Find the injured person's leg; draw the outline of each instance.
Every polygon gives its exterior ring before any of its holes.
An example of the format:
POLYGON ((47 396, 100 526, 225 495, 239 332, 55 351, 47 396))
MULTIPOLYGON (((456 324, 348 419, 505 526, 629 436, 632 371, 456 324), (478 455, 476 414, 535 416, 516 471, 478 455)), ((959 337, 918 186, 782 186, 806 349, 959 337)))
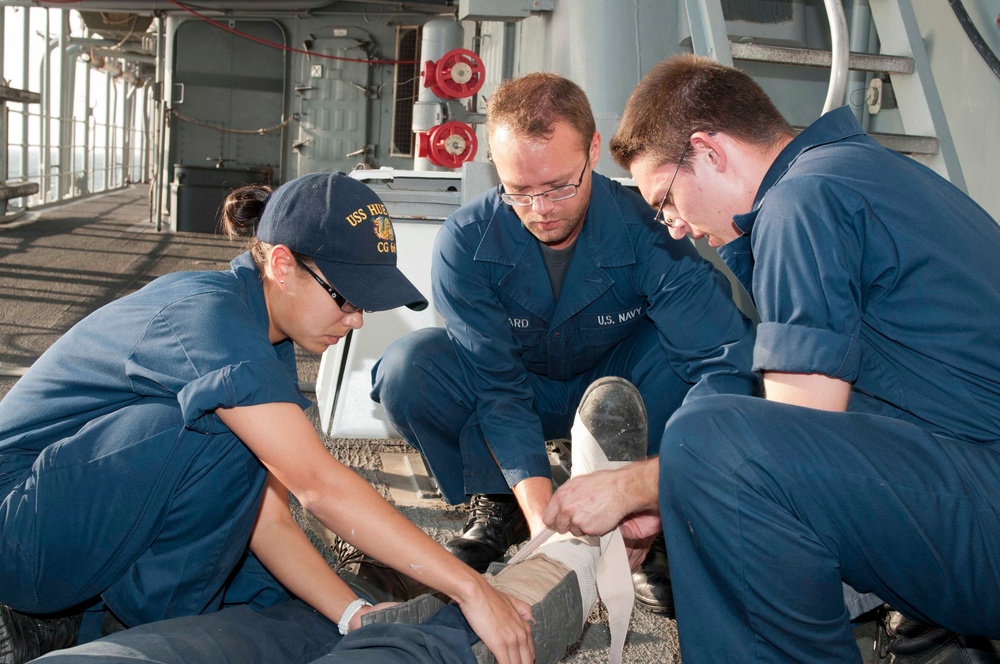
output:
MULTIPOLYGON (((620 662, 634 602, 631 572, 624 542, 619 531, 615 530, 601 537, 579 537, 568 534, 542 533, 515 555, 508 567, 496 575, 494 586, 531 604, 536 623, 533 633, 537 662, 555 662, 562 658, 567 647, 579 640, 587 617, 600 596, 608 612, 611 639, 609 662, 620 662), (569 593, 570 579, 576 582, 577 595, 569 593)), ((582 396, 572 430, 572 474, 576 476, 600 470, 613 469, 645 458, 648 438, 645 407, 638 391, 629 381, 619 377, 604 377, 591 384, 582 396)))
MULTIPOLYGON (((567 648, 579 639, 586 621, 597 600, 593 571, 596 567, 598 547, 595 543, 565 540, 559 544, 569 544, 582 554, 571 566, 538 552, 519 562, 505 566, 495 563, 493 569, 504 567, 489 579, 494 587, 531 605, 534 623, 532 632, 536 663, 557 662, 564 656, 567 648), (590 582, 580 582, 577 570, 581 570, 590 582)), ((362 616, 362 628, 349 634, 330 655, 320 660, 325 664, 355 661, 346 653, 371 648, 373 634, 398 636, 397 627, 406 624, 426 629, 435 624, 449 624, 465 631, 469 638, 469 654, 480 664, 495 662, 492 655, 476 637, 455 604, 447 605, 433 595, 423 595, 413 600, 362 616)), ((410 637, 426 638, 424 633, 410 637)), ((584 539, 570 536, 574 540, 584 539)))
MULTIPOLYGON (((546 531, 527 544, 504 566, 493 564, 491 585, 531 605, 534 622, 533 633, 537 663, 555 662, 561 660, 568 647, 579 640, 589 614, 600 597, 608 610, 612 639, 609 661, 619 662, 633 606, 631 575, 623 541, 617 530, 602 537, 582 537, 546 531)), ((593 382, 582 397, 572 431, 572 475, 619 467, 645 457, 647 442, 647 421, 642 399, 635 387, 624 378, 606 377, 593 382)), ((363 625, 394 623, 423 623, 448 608, 436 598, 426 595, 388 609, 367 614, 362 619, 363 625)), ((478 662, 493 662, 492 657, 480 641, 472 647, 478 662)), ((338 649, 351 647, 353 638, 349 635, 338 649)))

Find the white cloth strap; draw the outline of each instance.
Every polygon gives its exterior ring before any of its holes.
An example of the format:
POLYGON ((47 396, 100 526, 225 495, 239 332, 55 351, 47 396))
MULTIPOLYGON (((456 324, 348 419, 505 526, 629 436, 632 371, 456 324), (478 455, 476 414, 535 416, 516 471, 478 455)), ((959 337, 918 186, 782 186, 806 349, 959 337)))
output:
MULTIPOLYGON (((600 538, 601 554, 597 564, 596 578, 598 593, 608 613, 611 641, 608 660, 610 664, 621 664, 624 645, 634 605, 634 592, 627 553, 621 531, 617 528, 600 538)), ((572 428, 572 451, 571 455, 573 475, 584 474, 598 470, 612 470, 623 466, 630 462, 609 462, 592 435, 577 417, 572 428)), ((527 558, 555 533, 552 529, 546 528, 517 552, 510 560, 511 564, 527 558)))

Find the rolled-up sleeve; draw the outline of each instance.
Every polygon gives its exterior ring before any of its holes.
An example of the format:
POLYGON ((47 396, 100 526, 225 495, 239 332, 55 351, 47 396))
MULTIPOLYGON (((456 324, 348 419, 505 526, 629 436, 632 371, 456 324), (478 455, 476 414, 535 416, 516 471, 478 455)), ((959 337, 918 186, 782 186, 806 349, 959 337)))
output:
POLYGON ((177 395, 185 423, 189 428, 208 433, 218 433, 224 425, 213 413, 218 408, 229 408, 281 402, 300 403, 301 395, 290 379, 286 379, 288 369, 277 359, 262 359, 230 365, 204 375, 187 384, 177 395))
POLYGON ((850 382, 857 378, 861 359, 859 336, 863 312, 861 274, 863 223, 856 223, 855 216, 867 214, 863 201, 850 190, 818 177, 796 178, 794 191, 780 183, 768 193, 753 232, 754 274, 754 293, 761 319, 757 334, 753 366, 759 372, 817 373, 850 382))
POLYGON ((298 389, 294 366, 268 340, 266 333, 238 298, 223 292, 200 294, 174 302, 152 319, 143 336, 125 363, 125 371, 134 391, 140 395, 177 398, 186 426, 209 434, 227 431, 226 426, 213 414, 216 409, 281 402, 295 403, 304 409, 312 404, 298 389))

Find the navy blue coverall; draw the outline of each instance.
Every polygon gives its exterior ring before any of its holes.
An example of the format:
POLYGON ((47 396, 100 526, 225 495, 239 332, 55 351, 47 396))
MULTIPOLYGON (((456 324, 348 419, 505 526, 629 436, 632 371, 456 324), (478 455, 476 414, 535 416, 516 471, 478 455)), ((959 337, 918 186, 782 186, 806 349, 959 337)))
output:
POLYGON ((177 618, 137 627, 76 647, 47 654, 42 661, 63 664, 200 664, 216 662, 254 664, 477 664, 472 648, 479 640, 456 604, 448 604, 424 623, 413 625, 401 623, 371 624, 341 636, 335 624, 299 600, 287 600, 256 612, 245 606, 234 606, 210 615, 177 618))
POLYGON ((299 390, 292 342, 270 343, 261 276, 247 253, 233 260, 231 270, 170 274, 94 312, 62 336, 13 387, 0 404, 0 601, 24 613, 51 613, 100 599, 128 626, 217 610, 224 602, 266 604, 288 596, 255 559, 245 554, 267 474, 263 466, 214 413, 214 409, 277 402, 311 405, 299 390))
POLYGON ((733 218, 742 235, 719 252, 753 296, 761 317, 753 359, 756 372, 820 373, 853 385, 847 413, 821 411, 735 396, 714 396, 684 405, 668 423, 661 448, 660 497, 684 662, 861 662, 841 594, 841 580, 861 591, 872 591, 906 616, 964 633, 1000 638, 1000 315, 1000 227, 961 191, 922 165, 886 149, 865 135, 847 107, 824 115, 783 149, 764 177, 751 212, 733 218))
POLYGON ((732 303, 728 282, 687 243, 673 243, 653 220, 652 211, 639 195, 594 172, 591 199, 558 302, 554 296, 538 242, 522 225, 514 211, 492 190, 462 207, 445 222, 437 237, 432 267, 434 301, 447 327, 419 330, 390 345, 374 368, 372 398, 383 403, 391 423, 408 442, 424 454, 446 500, 455 505, 475 493, 506 493, 527 477, 551 476, 544 440, 568 436, 576 406, 585 388, 599 376, 618 375, 633 381, 644 398, 649 418, 650 454, 656 454, 665 421, 688 396, 718 393, 752 394, 757 383, 750 369, 753 329, 732 303))

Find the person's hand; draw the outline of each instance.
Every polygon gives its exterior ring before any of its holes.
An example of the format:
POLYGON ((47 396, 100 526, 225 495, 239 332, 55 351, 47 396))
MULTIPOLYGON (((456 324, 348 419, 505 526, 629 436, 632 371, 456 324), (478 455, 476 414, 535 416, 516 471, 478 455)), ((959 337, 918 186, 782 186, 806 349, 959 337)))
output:
POLYGON ((624 539, 625 547, 629 564, 630 571, 634 573, 640 566, 647 556, 655 537, 650 537, 636 540, 632 539, 624 539))
POLYGON ((603 535, 614 529, 631 510, 631 506, 622 492, 621 474, 626 468, 610 471, 598 471, 571 478, 556 491, 543 514, 543 519, 548 526, 560 533, 570 532, 576 536, 589 535, 603 535))
POLYGON ((658 510, 644 510, 646 511, 635 512, 625 517, 620 524, 622 531, 623 538, 637 540, 656 537, 662 530, 662 524, 658 510))
POLYGON ((482 586, 471 601, 460 603, 460 608, 471 627, 495 657, 498 664, 529 664, 534 661, 534 649, 529 621, 533 623, 530 606, 522 601, 493 589, 481 576, 482 586))
POLYGON ((654 510, 649 510, 632 514, 625 517, 620 524, 621 531, 628 556, 631 571, 636 571, 648 553, 653 541, 660 534, 662 526, 659 513, 654 510))
POLYGON ((357 610, 348 623, 348 633, 352 632, 362 626, 361 621, 361 617, 365 614, 384 609, 397 605, 400 602, 382 602, 375 605, 364 606, 357 610))

